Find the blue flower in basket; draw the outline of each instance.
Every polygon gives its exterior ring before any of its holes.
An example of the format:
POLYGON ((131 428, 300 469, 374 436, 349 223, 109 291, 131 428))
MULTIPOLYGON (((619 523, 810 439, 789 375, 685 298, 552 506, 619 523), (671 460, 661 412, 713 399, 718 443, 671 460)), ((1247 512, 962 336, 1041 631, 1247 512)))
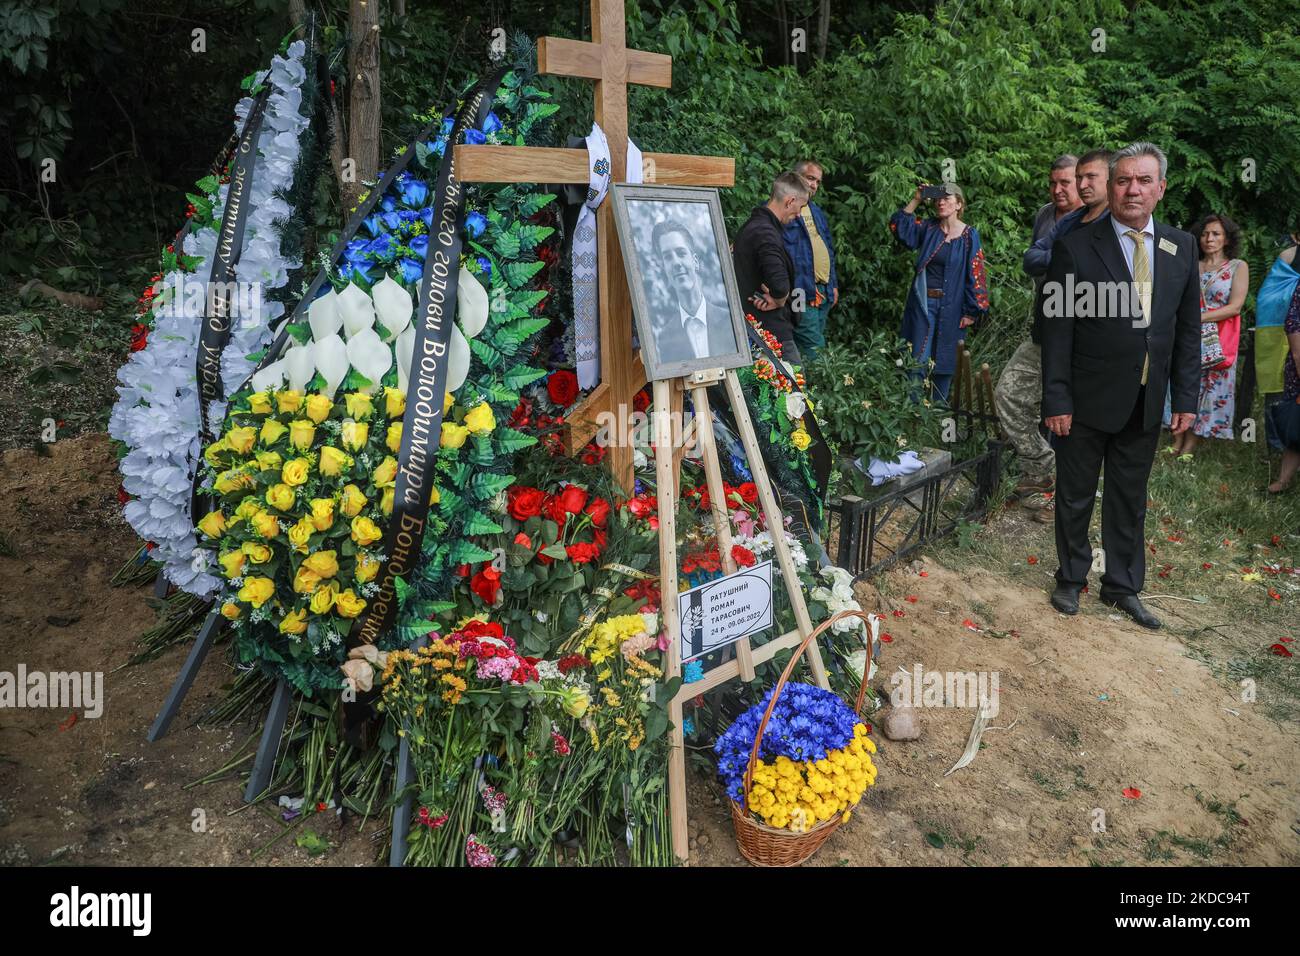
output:
POLYGON ((491 261, 487 258, 482 256, 476 257, 476 262, 478 265, 484 278, 490 279, 492 272, 492 266, 491 261))
POLYGON ((419 219, 423 222, 427 229, 432 229, 433 225, 433 211, 432 207, 424 207, 418 214, 419 219))
POLYGON ((486 137, 482 131, 474 128, 470 128, 465 131, 464 139, 466 143, 472 145, 481 145, 486 143, 486 137))
POLYGON ((454 117, 448 116, 444 118, 441 130, 441 135, 444 137, 450 134, 454 125, 454 117))
POLYGON ((485 119, 482 129, 485 134, 490 134, 503 128, 500 120, 494 112, 490 111, 485 119))
POLYGON ((421 280, 423 272, 423 264, 414 259, 404 257, 398 261, 398 265, 401 271, 402 279, 406 282, 412 284, 418 283, 421 280))
POLYGON ((361 262, 348 262, 340 267, 340 276, 347 281, 359 280, 368 284, 373 282, 373 276, 365 264, 361 262))
POLYGON ((683 673, 683 683, 693 683, 702 680, 704 676, 703 662, 699 660, 693 660, 684 664, 683 673))
POLYGON ((407 244, 409 249, 417 256, 421 259, 426 258, 429 240, 427 234, 423 234, 411 238, 407 244))
POLYGON ((382 230, 380 218, 378 213, 373 213, 362 220, 362 225, 372 237, 380 234, 382 230))
POLYGON ((391 256, 398 244, 396 239, 391 235, 387 233, 383 233, 372 240, 366 245, 366 252, 373 256, 381 258, 391 256))
POLYGON ((472 238, 478 238, 485 230, 487 226, 487 221, 485 217, 477 211, 471 211, 466 218, 466 228, 472 238))
POLYGON ((395 212, 397 209, 397 200, 391 195, 385 195, 380 202, 379 206, 382 212, 395 212))
POLYGON ((404 204, 413 208, 421 207, 427 200, 429 191, 427 185, 422 181, 406 174, 408 178, 401 183, 401 197, 404 204))

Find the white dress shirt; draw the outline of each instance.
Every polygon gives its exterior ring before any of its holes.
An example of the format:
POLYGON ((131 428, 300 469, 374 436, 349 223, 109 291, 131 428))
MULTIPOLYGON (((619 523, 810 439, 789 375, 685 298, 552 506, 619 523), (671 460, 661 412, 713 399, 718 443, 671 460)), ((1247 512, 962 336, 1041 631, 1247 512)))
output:
POLYGON ((696 358, 708 357, 709 353, 707 319, 707 300, 701 296, 699 305, 694 313, 689 312, 679 304, 680 321, 696 358))
MULTIPOLYGON (((1131 278, 1133 276, 1135 240, 1125 234, 1132 228, 1121 223, 1112 213, 1110 218, 1125 259, 1131 278)), ((1154 219, 1151 216, 1141 230, 1146 248, 1151 280, 1154 285, 1155 252, 1154 219)))

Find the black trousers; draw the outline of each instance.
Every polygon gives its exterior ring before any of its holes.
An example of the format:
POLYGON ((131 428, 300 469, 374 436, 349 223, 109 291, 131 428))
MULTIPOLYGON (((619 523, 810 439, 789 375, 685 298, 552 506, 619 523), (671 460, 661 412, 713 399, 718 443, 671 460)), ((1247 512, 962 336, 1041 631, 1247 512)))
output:
POLYGON ((1146 512, 1147 486, 1159 437, 1159 427, 1144 430, 1145 386, 1139 392, 1130 419, 1118 433, 1107 433, 1074 421, 1068 436, 1055 439, 1057 477, 1055 497, 1055 534, 1059 566, 1056 576, 1058 583, 1083 587, 1094 560, 1088 534, 1100 475, 1104 464, 1106 480, 1102 504, 1102 558, 1101 597, 1110 599, 1139 593, 1145 584, 1144 520, 1146 512))

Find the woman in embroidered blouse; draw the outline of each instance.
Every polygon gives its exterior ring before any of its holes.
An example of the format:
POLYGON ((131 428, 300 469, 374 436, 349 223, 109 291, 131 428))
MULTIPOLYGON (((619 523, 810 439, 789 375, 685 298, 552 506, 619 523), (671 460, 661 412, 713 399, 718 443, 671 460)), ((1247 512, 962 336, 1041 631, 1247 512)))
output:
MULTIPOLYGON (((1200 439, 1210 437, 1232 440, 1235 411, 1236 354, 1240 335, 1240 313, 1247 296, 1249 284, 1249 269, 1246 262, 1236 257, 1240 248, 1241 230, 1229 217, 1211 213, 1201 219, 1190 231, 1198 237, 1200 247, 1201 315, 1203 323, 1215 322, 1224 360, 1230 362, 1227 368, 1203 366, 1197 415, 1192 427, 1174 438, 1172 450, 1176 455, 1193 454, 1200 439)), ((1165 427, 1169 422, 1169 399, 1166 395, 1165 427)))
POLYGON ((917 252, 913 282, 905 307, 901 335, 911 343, 914 355, 923 367, 929 366, 929 377, 935 394, 946 401, 956 366, 957 344, 986 316, 989 304, 983 254, 978 231, 960 220, 966 206, 962 189, 954 183, 944 183, 945 194, 934 201, 934 217, 924 220, 913 215, 921 200, 922 186, 918 186, 910 202, 890 218, 889 229, 902 245, 917 252))
POLYGON ((1268 486, 1268 492, 1275 493, 1283 491, 1291 484, 1300 466, 1300 366, 1300 286, 1297 286, 1291 300, 1284 324, 1289 349, 1284 363, 1283 390, 1280 400, 1267 407, 1271 427, 1283 446, 1279 478, 1268 486))

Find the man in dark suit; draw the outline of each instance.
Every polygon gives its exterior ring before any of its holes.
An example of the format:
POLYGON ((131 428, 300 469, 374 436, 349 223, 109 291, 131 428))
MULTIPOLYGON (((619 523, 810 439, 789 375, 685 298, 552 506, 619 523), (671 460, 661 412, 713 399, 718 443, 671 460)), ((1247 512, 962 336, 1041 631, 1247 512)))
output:
POLYGON ((800 215, 809 198, 809 190, 801 177, 792 172, 784 172, 775 179, 768 203, 755 207, 734 241, 733 259, 737 284, 743 308, 755 317, 763 328, 775 336, 782 346, 782 359, 793 364, 801 364, 802 359, 794 338, 794 326, 801 316, 791 309, 790 299, 795 280, 795 266, 784 242, 784 229, 800 215))
POLYGON ((1094 561, 1088 533, 1100 471, 1105 464, 1106 482, 1102 506, 1101 599, 1150 629, 1161 623, 1136 597, 1144 586, 1147 484, 1158 440, 1166 387, 1171 390, 1172 430, 1177 435, 1191 425, 1198 399, 1200 372, 1200 323, 1197 243, 1191 235, 1154 220, 1152 213, 1165 192, 1167 160, 1157 146, 1139 141, 1115 153, 1110 161, 1109 214, 1057 241, 1037 308, 1042 340, 1044 422, 1056 438, 1056 538, 1059 566, 1051 602, 1062 614, 1077 614, 1079 595, 1094 561))
POLYGON ((652 232, 652 244, 668 282, 673 301, 667 313, 656 317, 655 339, 660 363, 730 355, 738 350, 729 309, 705 298, 700 272, 701 263, 691 235, 685 226, 673 219, 657 223, 652 232))

